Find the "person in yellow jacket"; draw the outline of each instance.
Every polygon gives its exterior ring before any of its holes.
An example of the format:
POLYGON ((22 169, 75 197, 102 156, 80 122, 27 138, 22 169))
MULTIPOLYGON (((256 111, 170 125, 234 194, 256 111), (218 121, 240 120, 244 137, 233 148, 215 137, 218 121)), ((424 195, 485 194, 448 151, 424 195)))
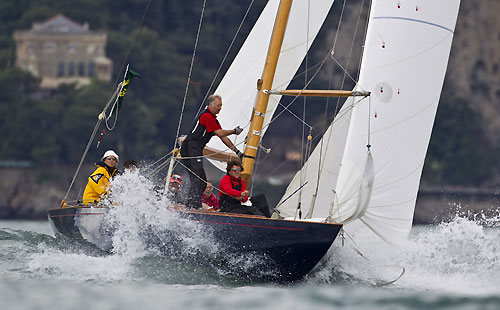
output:
POLYGON ((99 201, 104 194, 107 193, 111 178, 117 173, 116 167, 119 160, 119 156, 112 150, 107 150, 104 154, 100 162, 96 163, 97 168, 89 177, 88 182, 85 189, 83 197, 83 204, 95 203, 99 201))

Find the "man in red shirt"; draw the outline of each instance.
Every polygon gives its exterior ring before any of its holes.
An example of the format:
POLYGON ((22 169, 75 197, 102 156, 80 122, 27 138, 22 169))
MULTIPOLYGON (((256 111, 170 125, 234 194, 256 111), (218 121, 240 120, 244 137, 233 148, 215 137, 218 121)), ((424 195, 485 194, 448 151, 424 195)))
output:
POLYGON ((239 126, 231 130, 223 130, 216 117, 222 107, 222 98, 218 95, 210 95, 207 101, 207 108, 198 118, 196 122, 182 143, 181 154, 183 163, 189 170, 189 176, 191 185, 186 203, 187 207, 197 209, 201 208, 202 194, 205 190, 206 176, 204 171, 202 159, 203 155, 203 149, 209 141, 214 135, 218 136, 226 146, 237 154, 241 158, 243 155, 233 144, 227 136, 234 134, 238 135, 243 131, 239 126))
POLYGON ((219 199, 212 193, 213 189, 213 186, 211 182, 207 182, 207 185, 205 190, 203 194, 202 195, 202 207, 203 209, 219 211, 219 199))

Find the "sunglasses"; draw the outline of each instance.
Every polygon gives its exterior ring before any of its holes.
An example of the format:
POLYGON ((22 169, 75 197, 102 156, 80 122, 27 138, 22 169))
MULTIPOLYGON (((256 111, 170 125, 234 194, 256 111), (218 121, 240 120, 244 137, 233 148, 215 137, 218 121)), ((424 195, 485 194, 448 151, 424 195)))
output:
POLYGON ((108 157, 104 159, 107 160, 117 161, 117 159, 113 157, 108 157))
POLYGON ((241 168, 233 168, 230 170, 237 172, 241 171, 241 168))

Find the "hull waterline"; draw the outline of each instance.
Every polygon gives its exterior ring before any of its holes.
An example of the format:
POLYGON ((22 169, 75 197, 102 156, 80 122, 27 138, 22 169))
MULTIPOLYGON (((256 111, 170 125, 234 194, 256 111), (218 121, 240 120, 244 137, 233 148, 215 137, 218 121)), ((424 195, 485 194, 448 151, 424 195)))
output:
MULTIPOLYGON (((301 279, 314 268, 326 253, 340 231, 342 225, 335 224, 270 219, 262 217, 235 214, 195 211, 184 211, 179 213, 181 217, 200 224, 210 232, 211 239, 223 246, 225 255, 250 255, 261 258, 266 262, 260 268, 262 272, 236 271, 247 278, 275 282, 293 282, 301 279)), ((112 241, 113 229, 105 224, 104 220, 109 210, 108 208, 94 207, 68 207, 48 210, 48 218, 56 234, 77 242, 94 247, 107 252, 111 252, 113 247, 112 241)), ((148 233, 146 228, 145 238, 148 244, 161 249, 167 255, 182 253, 183 244, 176 237, 176 232, 166 229, 167 233, 148 233)), ((200 257, 196 257, 193 261, 199 261, 200 257)))

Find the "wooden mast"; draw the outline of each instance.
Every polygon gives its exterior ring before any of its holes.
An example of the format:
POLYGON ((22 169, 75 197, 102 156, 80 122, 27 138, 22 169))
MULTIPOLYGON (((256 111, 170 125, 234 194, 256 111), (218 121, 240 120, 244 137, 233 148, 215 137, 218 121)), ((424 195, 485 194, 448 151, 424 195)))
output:
POLYGON ((272 35, 269 47, 265 65, 259 84, 262 83, 258 93, 256 104, 251 118, 251 122, 244 154, 243 165, 244 170, 242 174, 242 177, 246 184, 249 185, 256 156, 262 133, 264 118, 267 109, 269 98, 268 90, 271 90, 274 78, 278 60, 282 45, 290 11, 293 0, 281 0, 279 6, 272 35))

